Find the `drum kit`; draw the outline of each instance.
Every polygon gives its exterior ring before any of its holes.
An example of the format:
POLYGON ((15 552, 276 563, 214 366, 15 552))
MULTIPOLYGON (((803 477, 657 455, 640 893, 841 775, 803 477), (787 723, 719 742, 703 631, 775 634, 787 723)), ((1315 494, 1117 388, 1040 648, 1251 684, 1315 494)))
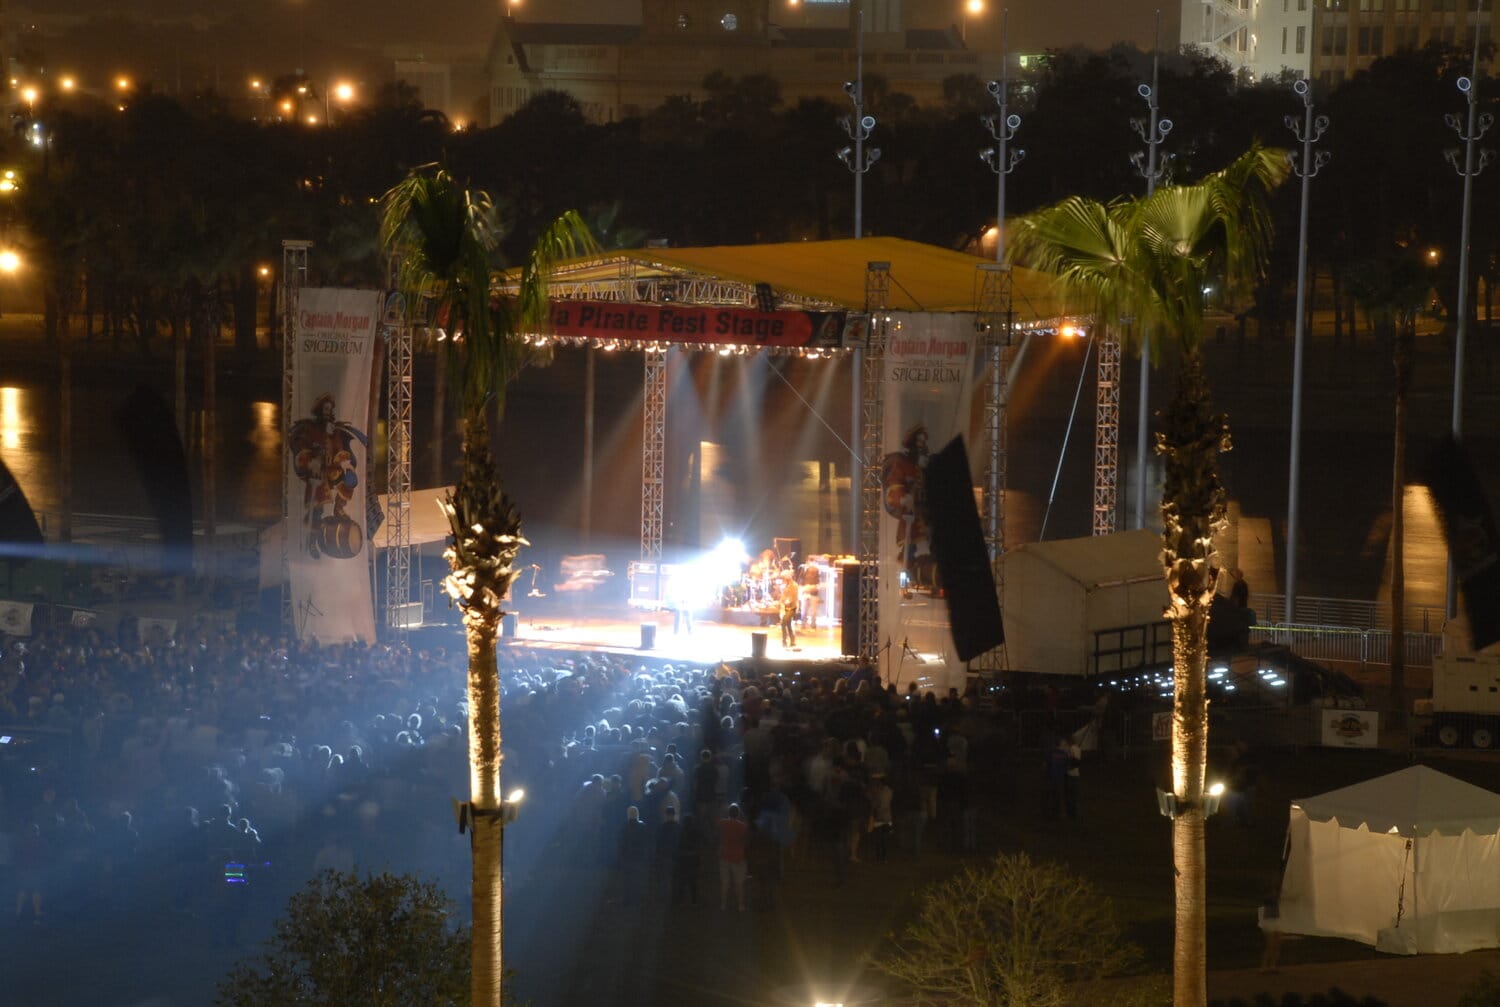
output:
POLYGON ((756 609, 775 608, 780 601, 782 577, 796 574, 792 556, 777 558, 774 552, 768 549, 764 551, 737 580, 723 586, 721 590, 721 602, 725 608, 745 608, 756 609))

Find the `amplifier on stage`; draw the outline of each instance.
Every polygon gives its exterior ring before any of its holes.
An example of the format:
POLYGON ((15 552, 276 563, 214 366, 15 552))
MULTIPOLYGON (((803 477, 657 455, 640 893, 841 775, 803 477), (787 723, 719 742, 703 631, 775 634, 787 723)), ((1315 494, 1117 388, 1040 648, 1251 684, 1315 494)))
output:
POLYGON ((685 575, 681 566, 676 564, 662 564, 646 561, 631 561, 628 565, 628 576, 630 588, 629 603, 633 607, 653 609, 668 607, 672 598, 677 597, 675 579, 685 575))

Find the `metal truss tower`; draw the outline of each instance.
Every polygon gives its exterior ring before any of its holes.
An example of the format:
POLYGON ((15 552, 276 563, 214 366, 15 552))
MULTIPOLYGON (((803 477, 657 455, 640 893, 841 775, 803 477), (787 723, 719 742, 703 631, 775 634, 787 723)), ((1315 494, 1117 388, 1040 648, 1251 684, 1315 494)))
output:
POLYGON ((652 346, 644 351, 644 390, 641 517, 641 561, 660 564, 662 556, 664 503, 667 349, 652 346))
POLYGON ((875 661, 880 649, 879 631, 880 590, 879 577, 880 539, 880 518, 882 511, 882 474, 884 357, 887 334, 886 310, 889 302, 890 262, 869 262, 867 266, 865 285, 865 306, 869 319, 868 342, 862 355, 860 443, 862 466, 859 542, 860 575, 859 588, 859 658, 875 661))
MULTIPOLYGON (((1004 606, 1005 496, 1007 476, 1007 441, 1008 375, 1012 345, 1012 274, 1008 265, 1000 263, 980 264, 981 280, 979 309, 976 320, 980 330, 980 343, 988 373, 984 399, 985 461, 983 489, 985 539, 999 603, 1004 606)), ((1005 652, 1003 644, 976 659, 977 667, 989 671, 1004 670, 1005 652)))
POLYGON ((394 324, 382 326, 387 352, 387 437, 388 443, 385 626, 399 635, 404 633, 409 623, 405 615, 410 600, 411 545, 410 541, 412 404, 413 370, 412 328, 403 295, 396 290, 396 263, 392 260, 384 318, 395 320, 394 324))
MULTIPOLYGON (((1098 349, 1093 506, 1092 535, 1108 535, 1116 530, 1120 391, 1121 343, 1117 332, 1105 329, 1095 341, 1098 349)), ((1146 464, 1144 457, 1140 463, 1146 464)))
MULTIPOLYGON (((293 419, 293 410, 296 316, 300 289, 306 285, 308 274, 308 252, 312 245, 310 241, 289 239, 282 242, 281 302, 282 316, 281 332, 283 353, 281 431, 283 444, 293 419)), ((283 628, 290 631, 293 627, 289 569, 290 542, 293 531, 291 527, 291 484, 283 457, 282 473, 281 621, 283 628)))

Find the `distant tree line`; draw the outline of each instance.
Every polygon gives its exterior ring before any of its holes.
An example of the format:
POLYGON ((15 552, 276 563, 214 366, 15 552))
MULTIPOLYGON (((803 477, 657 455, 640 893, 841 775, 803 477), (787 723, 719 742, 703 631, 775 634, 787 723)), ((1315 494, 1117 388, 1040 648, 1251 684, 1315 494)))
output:
MULTIPOLYGON (((194 339, 214 324, 232 325, 240 353, 254 351, 256 310, 274 286, 258 269, 279 264, 281 238, 311 239, 313 274, 325 282, 382 283, 375 200, 416 165, 442 160, 463 183, 492 192, 506 227, 504 255, 514 262, 545 224, 570 207, 584 207, 606 247, 654 237, 678 246, 838 238, 851 233, 852 178, 834 153, 845 142, 837 120, 848 108, 822 99, 785 103, 774 79, 715 75, 705 81, 705 99, 674 98, 642 117, 609 124, 588 123, 571 96, 545 92, 495 128, 457 130, 400 84, 330 127, 237 119, 213 94, 185 102, 144 91, 123 106, 70 96, 36 108, 48 142, 38 151, 17 131, 6 154, 23 175, 14 210, 45 282, 49 334, 65 312, 76 318, 74 336, 149 352, 162 339, 194 339)), ((1386 57, 1317 102, 1333 125, 1318 146, 1334 156, 1314 183, 1310 249, 1317 276, 1331 283, 1341 330, 1357 322, 1350 284, 1375 261, 1419 260, 1443 303, 1456 297, 1461 181, 1442 155, 1460 142, 1442 116, 1465 108, 1454 81, 1469 68, 1464 51, 1432 45, 1386 57)), ((995 177, 977 155, 990 139, 977 120, 996 106, 977 77, 951 77, 940 105, 922 106, 871 74, 866 93, 883 156, 865 179, 865 232, 970 248, 995 219, 995 177)), ((1009 180, 1008 210, 1016 215, 1074 194, 1105 200, 1139 192, 1143 184, 1129 156, 1142 146, 1129 121, 1145 114, 1138 53, 1054 52, 1041 73, 1015 89, 1010 106, 1025 118, 1016 142, 1028 155, 1009 180)), ((1158 95, 1175 127, 1163 146, 1172 179, 1192 180, 1228 162, 1254 142, 1295 147, 1283 120, 1304 110, 1286 78, 1244 86, 1222 62, 1192 55, 1164 60, 1158 95)), ((1288 329, 1293 309, 1299 186, 1291 183, 1275 199, 1277 247, 1254 313, 1273 333, 1288 329)), ((1485 225, 1500 208, 1491 174, 1475 182, 1474 309, 1481 322, 1492 316, 1491 282, 1500 272, 1500 233, 1485 225)), ((1495 86, 1481 81, 1483 103, 1493 108, 1495 86)))

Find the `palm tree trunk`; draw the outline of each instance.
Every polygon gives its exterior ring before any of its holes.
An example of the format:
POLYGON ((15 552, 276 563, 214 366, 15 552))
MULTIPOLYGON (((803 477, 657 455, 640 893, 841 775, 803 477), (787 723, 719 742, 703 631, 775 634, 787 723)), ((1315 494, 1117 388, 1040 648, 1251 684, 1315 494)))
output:
POLYGON ((515 550, 495 541, 498 535, 519 535, 519 523, 501 493, 488 442, 488 430, 482 401, 467 411, 463 440, 462 472, 452 498, 454 540, 447 555, 456 580, 469 584, 463 611, 468 654, 469 750, 473 820, 471 835, 472 873, 471 1003, 476 1007, 499 1007, 503 974, 503 883, 501 859, 503 832, 501 789, 502 731, 496 646, 503 613, 502 602, 513 575, 509 561, 515 550))
POLYGON ((1202 806, 1207 757, 1208 719, 1205 685, 1207 606, 1194 605, 1184 617, 1173 619, 1174 695, 1173 728, 1171 748, 1173 787, 1180 808, 1186 809, 1172 822, 1172 842, 1175 876, 1174 1007, 1202 1007, 1206 1002, 1206 863, 1205 818, 1202 806))
POLYGON ((447 359, 449 351, 446 345, 438 344, 435 351, 433 386, 432 415, 432 425, 433 429, 430 478, 432 486, 444 486, 444 451, 446 440, 445 430, 446 408, 446 395, 448 382, 447 369, 447 359))
POLYGON ((1208 712, 1206 692, 1207 628, 1219 569, 1212 536, 1224 520, 1224 490, 1217 473, 1217 455, 1230 447, 1225 417, 1215 412, 1198 348, 1192 346, 1185 352, 1173 399, 1162 413, 1164 429, 1157 439, 1158 452, 1164 456, 1163 529, 1163 565, 1170 598, 1167 614, 1173 629, 1174 691, 1171 755, 1172 787, 1180 813, 1173 820, 1173 855, 1175 872, 1174 1007, 1204 1007, 1206 1001, 1206 856, 1203 803, 1208 744, 1208 712))
POLYGON ((470 606, 464 617, 469 662, 468 691, 470 708, 469 745, 471 772, 471 800, 474 810, 472 829, 472 877, 471 1004, 476 1005, 500 1005, 503 974, 503 897, 502 854, 503 825, 500 794, 501 730, 496 644, 500 619, 498 606, 487 612, 475 611, 482 606, 470 606))
POLYGON ((1404 576, 1404 507, 1405 449, 1407 418, 1407 398, 1410 381, 1410 338, 1405 326, 1398 322, 1401 331, 1394 331, 1395 398, 1392 497, 1393 512, 1391 541, 1392 557, 1391 590, 1391 613, 1389 701, 1390 727, 1397 730, 1404 722, 1404 669, 1405 599, 1404 576))

